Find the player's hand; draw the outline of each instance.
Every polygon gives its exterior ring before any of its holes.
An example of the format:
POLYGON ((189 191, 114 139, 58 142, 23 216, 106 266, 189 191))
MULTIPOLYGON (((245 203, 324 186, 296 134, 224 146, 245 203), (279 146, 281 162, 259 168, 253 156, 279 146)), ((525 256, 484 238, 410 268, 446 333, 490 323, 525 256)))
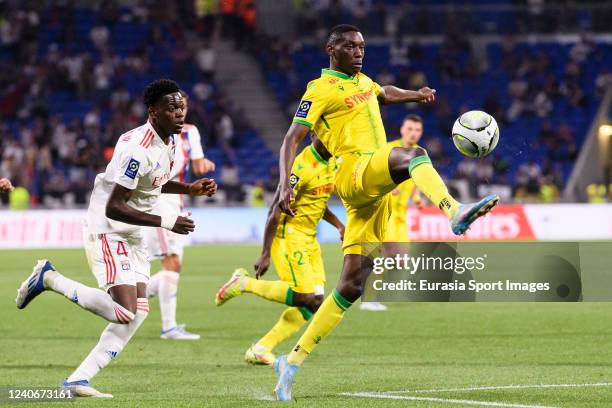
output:
POLYGON ((286 214, 293 217, 297 212, 297 210, 291 208, 291 204, 295 201, 294 191, 290 188, 286 188, 280 191, 278 206, 279 205, 281 211, 286 214))
POLYGON ((346 226, 342 225, 337 228, 339 233, 340 239, 342 241, 344 240, 345 228, 345 227, 346 226))
POLYGON ((215 163, 205 158, 204 157, 203 162, 204 169, 203 172, 204 174, 210 172, 215 171, 216 167, 215 163))
POLYGON ((254 268, 256 272, 256 276, 255 274, 256 279, 258 279, 264 275, 268 269, 270 264, 270 256, 265 254, 262 254, 255 263, 254 268))
POLYGON ((187 217, 182 216, 178 216, 174 226, 171 231, 179 234, 186 235, 195 230, 195 225, 193 220, 187 217))
POLYGON ((419 103, 431 103, 435 101, 435 96, 436 90, 428 87, 423 87, 417 91, 419 94, 420 98, 419 103))
POLYGON ((189 186, 189 196, 200 196, 204 195, 210 197, 216 193, 217 189, 217 185, 214 179, 203 178, 193 182, 189 186))
POLYGON ((14 190, 14 188, 9 179, 5 178, 1 178, 0 181, 0 192, 10 192, 14 190))

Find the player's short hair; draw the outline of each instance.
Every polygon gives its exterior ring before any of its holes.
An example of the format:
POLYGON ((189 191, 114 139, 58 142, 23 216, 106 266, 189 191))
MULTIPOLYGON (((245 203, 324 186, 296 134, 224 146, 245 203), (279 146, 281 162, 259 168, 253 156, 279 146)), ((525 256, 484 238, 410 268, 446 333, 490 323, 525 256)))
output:
POLYGON ((180 89, 178 85, 175 81, 167 79, 159 79, 150 83, 145 89, 143 94, 143 98, 144 102, 147 107, 151 107, 157 103, 159 99, 166 95, 173 93, 180 92, 180 89))
POLYGON ((403 122, 410 121, 411 121, 423 124, 423 120, 420 115, 414 114, 410 114, 406 116, 405 117, 403 121, 403 122))
POLYGON ((335 45, 342 37, 343 34, 347 32, 362 32, 359 28, 353 25, 345 24, 341 24, 333 27, 329 32, 327 44, 335 45))

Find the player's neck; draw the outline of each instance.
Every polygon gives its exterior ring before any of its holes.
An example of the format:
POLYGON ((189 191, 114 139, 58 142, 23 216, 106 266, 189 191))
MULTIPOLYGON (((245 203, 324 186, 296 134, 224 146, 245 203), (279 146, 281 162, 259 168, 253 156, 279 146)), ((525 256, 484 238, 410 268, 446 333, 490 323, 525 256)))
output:
POLYGON ((171 134, 166 134, 157 126, 152 122, 150 120, 150 123, 153 128, 157 134, 167 146, 168 142, 169 144, 169 140, 171 136, 171 134))
POLYGON ((344 74, 352 78, 353 77, 359 72, 351 72, 344 70, 338 66, 330 62, 330 70, 336 71, 344 74))

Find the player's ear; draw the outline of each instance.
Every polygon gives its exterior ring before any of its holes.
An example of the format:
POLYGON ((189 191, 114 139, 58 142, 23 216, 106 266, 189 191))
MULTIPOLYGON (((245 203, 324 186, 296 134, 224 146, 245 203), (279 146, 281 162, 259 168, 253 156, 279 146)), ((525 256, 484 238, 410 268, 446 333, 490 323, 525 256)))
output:
POLYGON ((327 52, 328 56, 335 58, 334 53, 334 48, 332 43, 330 42, 329 41, 326 45, 325 50, 326 48, 326 54, 327 52))
POLYGON ((148 106, 148 114, 151 119, 152 122, 155 122, 157 119, 157 114, 156 110, 154 106, 150 106, 149 108, 148 106))

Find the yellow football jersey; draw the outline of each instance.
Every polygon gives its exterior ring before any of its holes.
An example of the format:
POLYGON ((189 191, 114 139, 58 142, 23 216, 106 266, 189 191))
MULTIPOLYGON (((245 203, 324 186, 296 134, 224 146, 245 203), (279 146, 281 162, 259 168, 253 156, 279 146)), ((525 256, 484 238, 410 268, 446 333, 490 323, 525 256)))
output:
POLYGON ((290 185, 295 195, 295 200, 292 207, 298 210, 294 218, 282 213, 277 231, 277 237, 284 238, 297 235, 312 237, 316 236, 316 228, 324 213, 329 199, 334 189, 334 181, 337 170, 337 166, 334 160, 325 161, 317 152, 311 144, 296 156, 290 177, 290 185))
POLYGON ((324 68, 320 77, 310 82, 295 114, 293 122, 305 125, 315 131, 330 153, 335 157, 339 157, 347 153, 356 152, 369 153, 387 145, 386 137, 377 97, 382 91, 380 86, 363 73, 359 73, 352 77, 340 72, 324 68))

